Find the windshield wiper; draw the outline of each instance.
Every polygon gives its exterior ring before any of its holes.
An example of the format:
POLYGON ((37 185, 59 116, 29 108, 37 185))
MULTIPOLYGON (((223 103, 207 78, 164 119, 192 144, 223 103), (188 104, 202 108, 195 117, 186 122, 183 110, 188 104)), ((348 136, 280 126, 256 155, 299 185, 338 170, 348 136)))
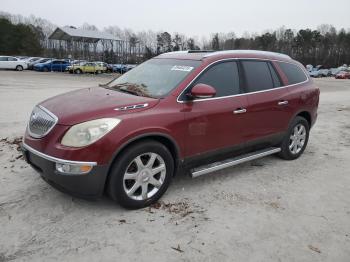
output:
POLYGON ((139 96, 148 97, 152 97, 152 96, 148 94, 147 90, 145 85, 139 85, 126 82, 127 83, 120 83, 120 84, 104 86, 106 88, 119 91, 128 93, 139 96))
POLYGON ((128 90, 127 89, 115 88, 115 90, 126 93, 138 96, 140 96, 136 91, 128 90))

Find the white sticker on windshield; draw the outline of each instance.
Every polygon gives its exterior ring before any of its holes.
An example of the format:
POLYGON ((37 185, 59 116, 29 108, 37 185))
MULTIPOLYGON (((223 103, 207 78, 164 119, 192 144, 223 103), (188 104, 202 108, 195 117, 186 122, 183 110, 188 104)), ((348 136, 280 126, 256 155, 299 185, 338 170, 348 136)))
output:
POLYGON ((174 70, 179 71, 183 71, 188 72, 192 71, 194 67, 186 66, 180 66, 176 65, 171 68, 172 72, 174 70))

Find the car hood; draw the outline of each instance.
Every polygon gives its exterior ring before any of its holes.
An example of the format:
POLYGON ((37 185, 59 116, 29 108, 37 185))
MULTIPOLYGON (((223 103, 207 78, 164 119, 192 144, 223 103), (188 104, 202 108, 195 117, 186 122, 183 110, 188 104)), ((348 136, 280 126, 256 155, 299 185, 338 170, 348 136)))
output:
POLYGON ((126 114, 132 114, 149 109, 156 105, 159 101, 159 99, 137 96, 108 89, 101 87, 95 87, 93 88, 89 88, 77 90, 53 97, 42 102, 40 105, 44 107, 58 117, 58 123, 64 125, 71 125, 95 119, 107 117, 115 117, 126 114), (143 105, 138 108, 132 108, 138 105, 143 105))

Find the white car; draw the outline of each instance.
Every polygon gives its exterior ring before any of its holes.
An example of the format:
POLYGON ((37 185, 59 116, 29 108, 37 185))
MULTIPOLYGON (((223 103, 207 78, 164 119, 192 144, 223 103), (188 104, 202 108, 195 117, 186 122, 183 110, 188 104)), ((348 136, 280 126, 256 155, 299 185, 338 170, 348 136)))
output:
POLYGON ((26 62, 15 57, 9 56, 0 56, 0 69, 13 69, 19 71, 21 71, 28 68, 28 66, 26 62))

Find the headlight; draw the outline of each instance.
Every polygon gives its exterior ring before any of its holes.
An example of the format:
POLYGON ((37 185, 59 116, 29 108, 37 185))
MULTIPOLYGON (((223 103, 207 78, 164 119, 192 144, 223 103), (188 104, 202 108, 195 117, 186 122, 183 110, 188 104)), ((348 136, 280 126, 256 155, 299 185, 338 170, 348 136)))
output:
POLYGON ((121 119, 111 118, 104 118, 81 123, 73 126, 67 131, 62 140, 61 144, 65 146, 76 147, 81 147, 89 145, 95 142, 109 132, 120 123, 121 119))

